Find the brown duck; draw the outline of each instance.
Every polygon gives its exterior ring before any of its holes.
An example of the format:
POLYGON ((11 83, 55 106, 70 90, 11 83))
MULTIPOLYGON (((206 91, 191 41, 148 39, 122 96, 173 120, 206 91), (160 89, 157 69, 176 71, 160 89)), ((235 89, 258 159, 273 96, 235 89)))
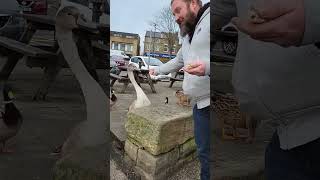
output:
POLYGON ((18 131, 19 131, 23 121, 22 116, 19 110, 18 110, 13 102, 13 96, 11 88, 7 85, 1 85, 0 90, 1 92, 2 90, 2 94, 0 97, 1 108, 0 127, 0 142, 2 145, 2 147, 0 147, 0 153, 11 152, 5 148, 6 142, 11 138, 17 135, 18 131))

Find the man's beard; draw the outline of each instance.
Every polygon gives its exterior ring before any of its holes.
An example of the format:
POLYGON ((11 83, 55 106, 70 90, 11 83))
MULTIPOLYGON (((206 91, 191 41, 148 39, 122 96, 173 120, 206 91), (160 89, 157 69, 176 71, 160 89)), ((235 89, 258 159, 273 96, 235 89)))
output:
POLYGON ((180 34, 183 38, 184 37, 191 32, 192 32, 195 24, 196 16, 193 12, 192 13, 189 7, 188 10, 188 11, 186 16, 183 22, 182 21, 180 25, 179 23, 180 30, 180 34))

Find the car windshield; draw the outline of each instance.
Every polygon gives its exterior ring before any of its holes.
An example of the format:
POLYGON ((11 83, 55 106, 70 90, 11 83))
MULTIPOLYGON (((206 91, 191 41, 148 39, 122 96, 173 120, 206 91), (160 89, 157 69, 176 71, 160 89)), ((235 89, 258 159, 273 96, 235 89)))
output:
POLYGON ((116 55, 112 55, 110 58, 110 60, 117 61, 123 61, 124 60, 122 56, 116 55))
POLYGON ((69 0, 67 1, 79 4, 86 6, 90 5, 89 4, 89 1, 87 0, 69 0))
POLYGON ((159 66, 163 64, 159 59, 153 58, 150 57, 150 60, 149 57, 146 57, 144 59, 147 64, 147 65, 154 66, 159 66))
POLYGON ((14 0, 1 0, 0 3, 0 14, 4 13, 8 13, 14 11, 14 12, 19 10, 20 9, 19 6, 18 2, 14 0))

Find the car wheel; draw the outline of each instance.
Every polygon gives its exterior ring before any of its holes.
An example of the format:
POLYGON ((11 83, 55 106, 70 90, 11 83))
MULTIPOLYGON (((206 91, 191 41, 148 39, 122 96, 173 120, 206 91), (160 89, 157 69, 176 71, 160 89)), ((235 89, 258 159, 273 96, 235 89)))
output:
POLYGON ((228 55, 232 55, 232 56, 236 55, 237 47, 237 42, 232 40, 226 40, 228 41, 223 41, 222 44, 224 53, 226 53, 228 55))
MULTIPOLYGON (((234 56, 235 54, 236 56, 237 47, 238 43, 237 42, 237 38, 233 39, 234 38, 227 38, 227 39, 222 41, 222 47, 225 54, 234 56)), ((233 27, 228 27, 223 30, 226 31, 237 32, 237 30, 233 27)))

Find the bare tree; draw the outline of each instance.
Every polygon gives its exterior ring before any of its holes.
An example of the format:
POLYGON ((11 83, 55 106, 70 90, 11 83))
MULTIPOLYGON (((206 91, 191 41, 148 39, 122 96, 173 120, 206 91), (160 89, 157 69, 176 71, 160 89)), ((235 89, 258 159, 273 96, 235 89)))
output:
POLYGON ((178 32, 179 28, 177 23, 175 22, 175 18, 172 13, 171 10, 170 6, 167 6, 160 10, 154 18, 154 20, 150 22, 150 25, 154 26, 153 25, 155 24, 164 36, 168 44, 168 48, 170 56, 171 58, 172 51, 174 47, 174 46, 178 40, 178 32))

